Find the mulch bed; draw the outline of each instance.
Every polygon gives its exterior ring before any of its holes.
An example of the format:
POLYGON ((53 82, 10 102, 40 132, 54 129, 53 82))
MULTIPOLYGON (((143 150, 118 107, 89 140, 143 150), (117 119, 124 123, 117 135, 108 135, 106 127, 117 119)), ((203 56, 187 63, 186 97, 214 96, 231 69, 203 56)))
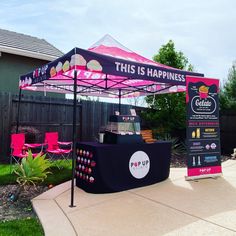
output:
MULTIPOLYGON (((43 186, 31 187, 21 192, 17 201, 11 201, 11 193, 15 193, 17 190, 18 186, 16 185, 7 185, 5 186, 0 186, 0 221, 6 220, 19 219, 30 217, 36 217, 36 216, 33 210, 30 200, 44 192, 48 190, 48 187, 43 186)), ((171 167, 179 168, 180 167, 186 167, 186 156, 185 158, 178 156, 173 156, 171 162, 171 167)), ((229 156, 222 156, 222 162, 232 158, 229 156)))
POLYGON ((11 200, 11 196, 17 192, 18 186, 19 185, 7 185, 3 186, 0 186, 0 221, 6 220, 21 219, 29 217, 34 217, 36 216, 32 208, 32 206, 30 200, 49 189, 47 188, 49 187, 41 186, 31 187, 26 189, 26 190, 21 192, 17 201, 13 201, 11 200))

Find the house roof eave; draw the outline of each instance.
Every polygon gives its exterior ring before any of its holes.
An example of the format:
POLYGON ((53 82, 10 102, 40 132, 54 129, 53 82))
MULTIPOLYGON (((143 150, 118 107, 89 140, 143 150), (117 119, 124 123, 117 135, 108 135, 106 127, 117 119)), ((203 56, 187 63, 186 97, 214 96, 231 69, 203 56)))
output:
POLYGON ((52 61, 58 58, 58 57, 46 54, 45 54, 34 52, 29 51, 15 48, 8 47, 0 45, 0 52, 12 54, 21 56, 25 56, 26 57, 38 59, 48 61, 52 61))

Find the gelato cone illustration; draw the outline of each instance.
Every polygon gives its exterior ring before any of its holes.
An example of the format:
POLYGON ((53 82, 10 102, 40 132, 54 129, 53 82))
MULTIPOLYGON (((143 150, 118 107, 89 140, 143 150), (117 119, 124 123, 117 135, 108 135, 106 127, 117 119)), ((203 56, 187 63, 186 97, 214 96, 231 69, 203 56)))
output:
POLYGON ((32 81, 31 77, 29 77, 26 84, 29 85, 33 84, 32 83, 32 81))
POLYGON ((208 97, 209 87, 207 87, 203 85, 199 87, 199 95, 201 99, 204 99, 208 97))
POLYGON ((62 62, 58 62, 57 67, 56 65, 56 69, 57 75, 63 74, 62 73, 62 62))
POLYGON ((56 72, 56 68, 53 66, 50 70, 50 76, 52 77, 56 76, 57 70, 56 72))
POLYGON ((65 61, 62 67, 63 72, 65 72, 69 70, 70 66, 70 64, 68 60, 66 61, 65 61))
POLYGON ((24 82, 24 85, 27 86, 28 84, 28 79, 27 76, 24 82))
POLYGON ((24 87, 24 80, 20 80, 19 87, 20 85, 20 88, 24 87))
POLYGON ((83 56, 79 54, 74 54, 76 55, 72 55, 71 58, 70 65, 71 69, 75 69, 75 65, 78 69, 86 69, 86 65, 87 63, 83 56))
POLYGON ((21 89, 22 85, 22 80, 19 80, 19 86, 21 89))
POLYGON ((21 80, 21 87, 24 87, 25 85, 25 80, 21 80))
POLYGON ((28 79, 27 76, 24 82, 24 85, 27 86, 31 84, 32 83, 32 79, 29 77, 28 79))
POLYGON ((88 70, 97 72, 101 72, 102 71, 102 67, 98 61, 94 60, 90 60, 87 64, 87 66, 88 70))

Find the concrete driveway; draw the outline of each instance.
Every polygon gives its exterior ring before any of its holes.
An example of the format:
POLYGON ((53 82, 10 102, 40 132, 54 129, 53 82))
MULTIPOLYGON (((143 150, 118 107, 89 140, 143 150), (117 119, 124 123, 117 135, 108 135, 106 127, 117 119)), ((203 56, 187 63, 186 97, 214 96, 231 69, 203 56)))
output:
POLYGON ((185 181, 186 168, 172 168, 169 179, 160 183, 145 187, 117 193, 107 194, 89 194, 80 189, 75 186, 75 203, 76 207, 70 209, 70 181, 55 187, 32 200, 33 206, 43 226, 46 236, 72 236, 76 235, 87 236, 133 236, 184 235, 236 235, 236 160, 229 160, 222 164, 223 168, 223 176, 216 179, 211 178, 194 181, 185 181))

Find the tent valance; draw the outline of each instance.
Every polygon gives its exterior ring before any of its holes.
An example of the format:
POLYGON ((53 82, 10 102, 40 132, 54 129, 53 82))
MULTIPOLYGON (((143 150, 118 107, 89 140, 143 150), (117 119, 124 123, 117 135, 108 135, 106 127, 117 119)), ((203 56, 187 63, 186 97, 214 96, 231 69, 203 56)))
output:
POLYGON ((56 60, 36 69, 32 72, 20 77, 19 85, 21 89, 50 92, 69 93, 73 93, 73 82, 76 70, 77 88, 77 94, 86 95, 112 97, 117 97, 120 95, 123 97, 148 95, 146 94, 178 92, 185 91, 185 87, 186 75, 197 76, 203 76, 203 74, 185 71, 180 70, 163 65, 147 59, 131 51, 127 51, 120 47, 108 46, 102 44, 87 50, 76 48, 56 60))

